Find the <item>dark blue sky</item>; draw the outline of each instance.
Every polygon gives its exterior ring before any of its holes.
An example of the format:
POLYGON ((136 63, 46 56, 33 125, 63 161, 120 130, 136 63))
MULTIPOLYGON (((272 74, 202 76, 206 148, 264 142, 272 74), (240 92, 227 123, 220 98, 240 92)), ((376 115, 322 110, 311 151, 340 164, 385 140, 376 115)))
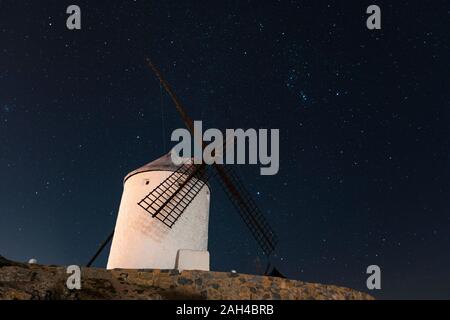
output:
MULTIPOLYGON (((143 1, 4 1, 0 3, 0 255, 23 262, 33 257, 46 264, 85 264, 99 244, 113 228, 122 190, 122 179, 128 172, 164 154, 170 147, 170 132, 184 125, 165 93, 162 100, 159 84, 145 65, 147 55, 159 66, 195 120, 203 120, 205 127, 230 128, 280 128, 280 172, 275 176, 259 176, 259 166, 238 167, 245 182, 278 233, 281 241, 274 262, 285 275, 300 280, 337 284, 365 290, 366 268, 373 263, 382 267, 382 290, 374 295, 381 298, 450 298, 450 176, 449 1, 263 1, 210 1, 206 3, 143 1), (369 31, 365 26, 367 5, 378 4, 382 11, 382 31, 369 31), (66 30, 66 7, 74 3, 82 8, 82 31, 66 30)), ((255 272, 259 250, 218 186, 213 186, 209 249, 213 269, 255 272)), ((97 266, 105 266, 107 252, 97 261, 97 266)))

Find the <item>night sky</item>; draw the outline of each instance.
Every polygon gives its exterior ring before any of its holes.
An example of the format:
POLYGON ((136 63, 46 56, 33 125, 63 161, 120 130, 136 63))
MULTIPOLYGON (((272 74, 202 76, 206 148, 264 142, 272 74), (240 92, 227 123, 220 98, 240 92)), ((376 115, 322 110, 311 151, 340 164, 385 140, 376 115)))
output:
MULTIPOLYGON (((280 172, 274 176, 259 176, 259 166, 234 166, 281 238, 273 263, 289 278, 341 285, 366 291, 366 267, 376 263, 382 269, 382 291, 369 292, 379 298, 450 298, 450 148, 449 31, 450 6, 448 1, 229 1, 40 1, 0 1, 0 255, 22 262, 34 257, 44 264, 85 264, 114 226, 125 174, 166 153, 175 143, 170 142, 171 131, 184 126, 172 103, 144 62, 148 56, 158 65, 194 120, 203 120, 204 127, 224 128, 280 128, 280 172), (66 27, 66 7, 72 3, 82 7, 82 30, 70 32, 66 27), (372 3, 382 7, 382 30, 371 31, 366 28, 366 7, 372 3)), ((263 255, 218 185, 213 184, 209 247, 212 270, 254 273, 266 267, 263 255)), ((97 267, 105 267, 109 247, 96 262, 97 267)))

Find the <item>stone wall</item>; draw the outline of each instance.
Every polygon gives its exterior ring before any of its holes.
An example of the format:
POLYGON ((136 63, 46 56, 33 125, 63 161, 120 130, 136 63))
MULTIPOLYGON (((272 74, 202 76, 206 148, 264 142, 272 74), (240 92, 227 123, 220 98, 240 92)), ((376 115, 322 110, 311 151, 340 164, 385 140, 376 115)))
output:
POLYGON ((176 270, 118 270, 108 271, 104 269, 88 268, 82 268, 82 290, 68 290, 66 286, 67 275, 65 267, 34 265, 12 262, 0 257, 0 299, 94 299, 194 299, 288 299, 292 300, 319 299, 345 300, 350 299, 372 299, 370 295, 350 289, 331 285, 316 284, 278 278, 232 273, 200 271, 184 271, 180 273, 176 270))

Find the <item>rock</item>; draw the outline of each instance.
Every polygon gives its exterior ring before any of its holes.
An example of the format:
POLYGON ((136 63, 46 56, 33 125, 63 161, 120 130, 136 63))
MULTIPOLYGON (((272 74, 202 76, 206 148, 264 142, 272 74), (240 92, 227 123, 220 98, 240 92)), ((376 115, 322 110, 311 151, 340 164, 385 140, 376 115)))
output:
POLYGON ((350 289, 336 286, 307 283, 299 281, 285 279, 226 272, 188 271, 179 272, 174 270, 128 270, 120 269, 109 271, 104 269, 90 268, 82 268, 81 283, 81 290, 69 290, 66 286, 66 281, 69 276, 66 272, 66 268, 61 266, 49 266, 12 262, 0 256, 0 300, 75 300, 96 299, 105 300, 109 299, 122 300, 138 299, 143 300, 194 299, 217 299, 234 300, 238 299, 269 300, 281 299, 300 300, 310 299, 351 300, 373 300, 370 295, 350 289))
POLYGON ((2 256, 0 254, 0 268, 8 266, 25 266, 25 264, 21 263, 15 262, 8 260, 2 256))

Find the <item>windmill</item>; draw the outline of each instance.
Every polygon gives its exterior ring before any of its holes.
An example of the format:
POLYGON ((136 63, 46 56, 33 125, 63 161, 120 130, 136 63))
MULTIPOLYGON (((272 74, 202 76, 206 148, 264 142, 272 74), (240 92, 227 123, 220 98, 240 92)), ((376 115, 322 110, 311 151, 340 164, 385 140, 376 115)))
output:
MULTIPOLYGON (((107 269, 121 268, 197 269, 209 271, 209 255, 207 248, 210 191, 208 181, 213 178, 217 179, 252 235, 267 257, 274 252, 277 242, 277 236, 237 174, 231 167, 216 163, 210 166, 204 164, 196 164, 190 159, 184 159, 180 165, 173 164, 168 154, 128 174, 124 180, 124 190, 115 229, 102 244, 87 266, 90 266, 108 243, 113 239, 107 269)), ((151 61, 147 60, 148 66, 154 73, 174 103, 176 108, 189 131, 193 134, 194 123, 187 113, 176 95, 159 70, 151 61)))

